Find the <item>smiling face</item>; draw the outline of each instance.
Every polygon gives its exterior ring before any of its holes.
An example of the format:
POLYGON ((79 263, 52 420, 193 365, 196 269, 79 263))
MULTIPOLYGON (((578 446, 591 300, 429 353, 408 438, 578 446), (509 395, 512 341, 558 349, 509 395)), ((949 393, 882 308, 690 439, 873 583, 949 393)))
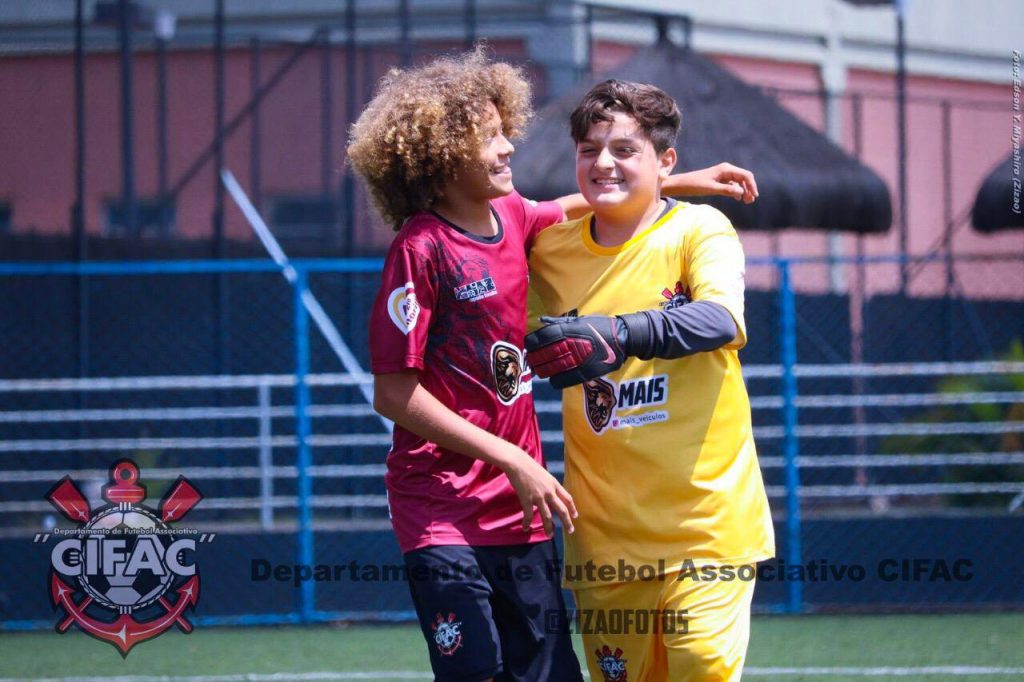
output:
POLYGON ((633 117, 620 111, 608 112, 612 120, 594 122, 576 147, 576 179, 581 192, 592 207, 600 221, 603 216, 619 222, 644 216, 660 198, 660 185, 669 175, 676 162, 676 151, 670 147, 660 154, 656 152, 653 144, 633 117))
POLYGON ((505 136, 503 130, 503 122, 493 102, 488 102, 486 106, 483 121, 480 127, 481 133, 481 141, 477 156, 472 161, 461 164, 457 178, 454 183, 460 192, 466 196, 485 201, 508 195, 514 190, 510 160, 515 148, 505 136))

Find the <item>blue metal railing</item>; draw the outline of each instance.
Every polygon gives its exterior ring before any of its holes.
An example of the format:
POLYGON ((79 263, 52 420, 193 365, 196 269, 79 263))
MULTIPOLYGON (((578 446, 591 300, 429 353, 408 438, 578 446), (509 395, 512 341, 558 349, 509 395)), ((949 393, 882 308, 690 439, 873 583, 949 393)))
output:
MULTIPOLYGON (((786 562, 793 567, 802 564, 798 458, 799 454, 799 444, 797 434, 798 417, 797 406, 798 391, 795 370, 797 362, 796 325, 796 304, 792 285, 790 262, 783 260, 778 262, 779 274, 779 304, 780 316, 779 325, 782 373, 783 423, 785 434, 783 441, 783 450, 786 491, 786 562)), ((802 609, 802 581, 790 581, 788 585, 786 612, 799 613, 802 609)))
MULTIPOLYGON (((377 273, 383 268, 383 259, 363 259, 309 259, 291 262, 297 276, 292 288, 295 388, 295 411, 297 450, 296 466, 298 474, 297 501, 298 513, 297 564, 312 567, 315 563, 312 504, 313 488, 309 471, 312 464, 312 454, 308 439, 312 432, 309 413, 310 393, 306 379, 310 370, 309 318, 303 298, 309 288, 309 272, 351 273, 377 273)), ((56 263, 0 263, 0 276, 43 276, 66 275, 78 276, 171 275, 283 272, 285 268, 273 262, 260 260, 199 261, 175 261, 56 263)), ((239 619, 238 623, 293 622, 307 623, 334 619, 336 614, 326 614, 316 609, 315 584, 311 579, 302 582, 298 595, 297 613, 268 618, 264 616, 239 619)), ((18 624, 31 626, 33 621, 6 623, 4 628, 19 629, 18 624)))
MULTIPOLYGON (((311 500, 312 496, 312 481, 308 471, 313 462, 309 441, 311 426, 308 408, 310 399, 307 377, 309 373, 309 354, 308 314, 301 298, 308 288, 307 270, 297 268, 293 292, 294 333, 295 337, 295 404, 296 426, 299 516, 298 531, 298 566, 313 566, 315 553, 313 533, 311 500)), ((301 585, 299 609, 303 622, 310 622, 315 606, 314 581, 306 580, 301 585)))
MULTIPOLYGON (((773 267, 777 273, 779 368, 781 372, 779 388, 781 427, 781 458, 785 491, 784 560, 790 566, 803 565, 803 532, 801 512, 799 385, 800 371, 797 343, 799 324, 792 272, 795 265, 864 262, 897 264, 908 260, 897 257, 876 257, 866 260, 814 258, 777 259, 750 259, 749 264, 773 267)), ((309 315, 302 299, 309 290, 311 273, 374 273, 382 270, 382 259, 311 259, 292 261, 297 276, 291 290, 295 386, 294 390, 296 439, 297 565, 315 566, 317 557, 313 529, 314 480, 309 471, 314 462, 310 440, 313 430, 309 409, 312 403, 308 376, 311 370, 311 347, 309 315)), ((0 263, 0 276, 81 276, 156 275, 283 272, 283 268, 267 260, 239 260, 235 261, 205 261, 53 263, 0 263)), ((314 622, 333 619, 338 613, 318 609, 314 580, 304 580, 297 592, 294 613, 241 616, 209 617, 203 621, 210 623, 314 622)), ((791 580, 786 584, 784 601, 778 604, 784 612, 799 613, 805 610, 803 581, 791 580)), ((34 626, 38 621, 8 621, 0 624, 0 630, 34 626)), ((909 259, 922 263, 941 260, 937 258, 909 259)))

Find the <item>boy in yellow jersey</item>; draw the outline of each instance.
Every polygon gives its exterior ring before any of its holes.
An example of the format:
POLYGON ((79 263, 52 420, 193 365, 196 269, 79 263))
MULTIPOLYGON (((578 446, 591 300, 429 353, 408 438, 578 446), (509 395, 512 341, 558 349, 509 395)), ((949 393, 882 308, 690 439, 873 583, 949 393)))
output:
POLYGON ((653 86, 608 80, 592 88, 571 116, 571 133, 576 144, 577 182, 594 212, 539 233, 530 254, 531 284, 543 310, 558 317, 540 318, 548 325, 527 336, 528 359, 535 372, 563 389, 566 467, 565 484, 580 510, 573 535, 566 535, 565 581, 575 592, 592 680, 628 681, 739 680, 746 652, 756 563, 774 556, 773 528, 753 441, 750 408, 736 352, 747 342, 743 315, 744 255, 729 219, 713 208, 676 202, 661 196, 661 186, 676 164, 674 145, 681 113, 668 95, 653 86))

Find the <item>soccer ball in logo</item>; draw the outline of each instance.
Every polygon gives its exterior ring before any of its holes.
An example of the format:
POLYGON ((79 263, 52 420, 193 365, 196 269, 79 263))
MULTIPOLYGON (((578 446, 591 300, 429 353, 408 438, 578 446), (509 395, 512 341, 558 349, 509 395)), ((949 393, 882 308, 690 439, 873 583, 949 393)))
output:
POLYGON ((454 612, 449 614, 446 620, 442 614, 438 613, 432 627, 434 631, 434 639, 439 651, 442 655, 449 656, 453 654, 462 645, 461 621, 456 621, 454 612))
POLYGON ((179 522, 203 497, 183 476, 174 482, 156 510, 145 506, 146 490, 139 482, 139 468, 130 459, 115 461, 110 469, 110 483, 102 488, 103 499, 110 505, 93 512, 88 501, 69 475, 50 489, 46 497, 76 528, 51 549, 50 597, 55 608, 65 612, 55 627, 58 633, 67 632, 73 625, 89 635, 114 645, 124 657, 137 644, 157 636, 176 625, 182 632, 189 633, 193 628, 184 613, 197 605, 200 589, 199 576, 192 558, 198 541, 188 537, 175 538, 169 524, 179 522), (112 619, 104 611, 112 611, 117 615, 112 619))
POLYGON ((627 682, 626 659, 622 658, 623 651, 619 647, 612 651, 609 646, 605 645, 600 649, 595 650, 599 667, 603 675, 605 682, 627 682))
POLYGON ((117 562, 98 571, 83 571, 78 580, 84 590, 97 601, 111 608, 129 610, 142 609, 154 602, 169 589, 174 576, 163 561, 162 552, 163 546, 159 535, 143 532, 148 530, 169 528, 155 516, 142 507, 135 507, 125 511, 118 508, 113 508, 95 517, 86 526, 86 530, 95 530, 99 542, 83 544, 82 561, 87 565, 103 566, 104 556, 89 557, 89 553, 102 553, 102 541, 123 540, 125 544, 124 557, 130 556, 140 541, 150 542, 160 550, 159 567, 155 569, 147 564, 128 574, 128 560, 117 562))

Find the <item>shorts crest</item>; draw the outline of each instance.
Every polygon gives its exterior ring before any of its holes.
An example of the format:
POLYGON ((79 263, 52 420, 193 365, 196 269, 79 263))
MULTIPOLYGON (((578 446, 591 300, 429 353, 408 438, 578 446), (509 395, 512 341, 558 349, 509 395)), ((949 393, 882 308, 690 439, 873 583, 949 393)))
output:
POLYGON ((462 621, 455 621, 455 614, 450 611, 446 619, 440 612, 436 616, 432 628, 434 632, 434 640, 440 653, 445 656, 451 656, 462 646, 463 636, 461 632, 462 621))
POLYGON ((596 654, 599 667, 604 677, 605 682, 628 682, 626 666, 627 660, 622 658, 623 651, 617 647, 613 652, 609 646, 605 645, 600 649, 596 650, 596 654))

